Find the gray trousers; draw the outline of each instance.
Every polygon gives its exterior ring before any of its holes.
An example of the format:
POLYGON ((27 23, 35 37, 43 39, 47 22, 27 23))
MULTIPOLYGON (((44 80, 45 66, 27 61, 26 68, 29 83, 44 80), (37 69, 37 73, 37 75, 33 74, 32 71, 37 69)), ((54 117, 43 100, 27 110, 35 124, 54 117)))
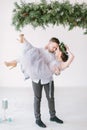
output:
POLYGON ((51 83, 45 84, 42 85, 40 81, 38 82, 40 83, 36 83, 32 81, 32 84, 34 92, 34 112, 36 120, 41 119, 40 106, 42 94, 42 90, 43 86, 44 88, 46 94, 46 97, 48 101, 49 110, 50 116, 50 117, 54 117, 56 112, 55 109, 54 94, 54 82, 53 81, 49 82, 51 83))

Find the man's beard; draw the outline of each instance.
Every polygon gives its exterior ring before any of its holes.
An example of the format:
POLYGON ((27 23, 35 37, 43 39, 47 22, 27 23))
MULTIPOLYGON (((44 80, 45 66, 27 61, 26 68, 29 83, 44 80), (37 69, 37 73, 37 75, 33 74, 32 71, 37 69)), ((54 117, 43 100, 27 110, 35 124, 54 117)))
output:
POLYGON ((48 47, 48 51, 51 53, 54 53, 54 51, 51 51, 48 47))

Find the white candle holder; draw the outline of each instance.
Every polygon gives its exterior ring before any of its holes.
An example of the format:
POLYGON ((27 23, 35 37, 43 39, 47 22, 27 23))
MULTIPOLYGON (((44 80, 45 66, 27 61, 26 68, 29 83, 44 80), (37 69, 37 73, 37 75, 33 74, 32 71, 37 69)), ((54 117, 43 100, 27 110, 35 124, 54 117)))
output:
POLYGON ((6 115, 6 111, 8 108, 8 100, 2 100, 2 108, 4 112, 3 116, 3 120, 6 121, 7 120, 6 115))
POLYGON ((3 112, 3 116, 4 117, 0 118, 0 122, 9 121, 7 122, 12 122, 12 118, 7 118, 6 111, 8 108, 8 101, 9 100, 5 99, 3 100, 2 101, 2 106, 3 112))

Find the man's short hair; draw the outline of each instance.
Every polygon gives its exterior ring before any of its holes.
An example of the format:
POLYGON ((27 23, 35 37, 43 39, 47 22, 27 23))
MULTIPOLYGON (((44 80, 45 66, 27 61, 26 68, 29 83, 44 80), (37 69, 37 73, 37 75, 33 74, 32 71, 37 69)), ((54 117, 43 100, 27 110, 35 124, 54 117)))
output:
POLYGON ((58 44, 59 46, 60 42, 59 40, 60 39, 53 37, 49 40, 52 42, 54 42, 58 44))

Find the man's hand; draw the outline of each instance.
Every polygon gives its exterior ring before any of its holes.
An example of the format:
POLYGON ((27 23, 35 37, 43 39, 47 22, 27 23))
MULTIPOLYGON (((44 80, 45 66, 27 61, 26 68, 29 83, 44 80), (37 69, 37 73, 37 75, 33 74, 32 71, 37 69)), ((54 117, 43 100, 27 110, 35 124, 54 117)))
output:
POLYGON ((60 73, 60 69, 56 66, 54 66, 53 71, 56 75, 59 75, 60 73))

